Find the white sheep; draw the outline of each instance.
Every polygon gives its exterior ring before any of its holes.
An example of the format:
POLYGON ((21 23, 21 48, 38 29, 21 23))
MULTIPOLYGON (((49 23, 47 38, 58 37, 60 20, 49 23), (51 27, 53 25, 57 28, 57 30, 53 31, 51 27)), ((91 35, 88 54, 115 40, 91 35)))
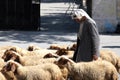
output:
POLYGON ((3 67, 0 72, 0 80, 17 80, 13 73, 14 72, 9 71, 7 72, 3 71, 4 67, 3 67))
POLYGON ((0 72, 0 80, 7 80, 4 75, 0 72))
MULTIPOLYGON (((68 78, 68 72, 67 68, 60 66, 59 67, 65 80, 69 79, 68 78)), ((55 54, 49 53, 44 56, 45 59, 52 58, 58 58, 59 56, 55 54)), ((55 64, 56 59, 54 62, 55 64)))
POLYGON ((57 66, 58 65, 60 65, 66 67, 68 70, 71 77, 72 75, 73 80, 118 80, 118 74, 115 68, 111 63, 104 60, 105 61, 101 60, 89 62, 82 62, 76 63, 70 59, 66 58, 68 57, 62 56, 56 61, 57 66))
POLYGON ((40 55, 40 57, 38 56, 22 56, 16 52, 13 51, 10 55, 6 55, 6 57, 2 57, 5 61, 12 60, 13 60, 23 65, 24 66, 32 65, 36 65, 44 63, 55 63, 53 62, 57 59, 55 58, 47 58, 43 59, 42 57, 42 60, 40 55))
POLYGON ((28 56, 41 55, 43 58, 45 54, 46 55, 48 53, 55 53, 56 51, 56 50, 42 49, 40 50, 30 51, 17 47, 13 47, 11 48, 10 49, 5 51, 4 54, 4 55, 9 53, 10 51, 14 51, 18 53, 22 56, 28 56))
POLYGON ((42 65, 32 66, 23 66, 20 64, 14 61, 11 60, 7 62, 6 66, 4 66, 4 71, 12 71, 18 80, 64 80, 64 77, 63 79, 62 74, 58 66, 52 63, 47 63, 42 65))
POLYGON ((105 60, 112 63, 115 67, 117 70, 119 74, 120 72, 120 58, 114 51, 108 50, 101 50, 100 53, 100 58, 103 60, 105 60))

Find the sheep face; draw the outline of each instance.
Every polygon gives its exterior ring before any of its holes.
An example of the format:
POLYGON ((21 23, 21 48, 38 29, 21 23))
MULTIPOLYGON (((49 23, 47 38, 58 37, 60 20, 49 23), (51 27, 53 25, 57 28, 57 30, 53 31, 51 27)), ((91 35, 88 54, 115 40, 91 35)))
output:
POLYGON ((1 70, 1 72, 5 77, 7 80, 16 80, 16 79, 12 71, 6 71, 8 72, 1 70))
POLYGON ((2 60, 3 58, 5 62, 9 60, 14 60, 18 59, 18 56, 14 54, 16 53, 13 51, 7 50, 2 57, 2 60))
POLYGON ((49 53, 45 55, 44 58, 58 58, 58 56, 51 53, 49 53))
POLYGON ((8 62, 2 69, 1 71, 3 72, 7 72, 12 71, 14 74, 16 72, 17 66, 16 64, 12 62, 8 62))
POLYGON ((65 67, 69 61, 68 59, 64 57, 60 57, 60 59, 59 57, 57 61, 55 61, 55 64, 59 65, 57 66, 65 67))
POLYGON ((29 46, 27 50, 29 51, 33 51, 34 49, 34 47, 33 46, 29 46))
POLYGON ((54 45, 52 45, 52 47, 51 45, 49 49, 54 49, 59 50, 60 48, 54 45))
POLYGON ((69 52, 65 49, 60 49, 55 53, 60 56, 63 55, 67 55, 68 53, 69 52))
POLYGON ((15 47, 10 48, 9 50, 17 52, 17 48, 15 47))

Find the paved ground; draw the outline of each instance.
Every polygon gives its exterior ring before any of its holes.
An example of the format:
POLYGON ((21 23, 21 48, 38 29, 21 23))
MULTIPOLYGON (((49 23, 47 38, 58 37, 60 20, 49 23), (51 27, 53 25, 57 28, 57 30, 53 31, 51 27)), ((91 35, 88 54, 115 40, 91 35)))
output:
MULTIPOLYGON (((52 44, 58 44, 62 45, 64 44, 69 45, 76 42, 76 35, 77 37, 76 33, 66 32, 56 32, 40 31, 0 31, 0 44, 1 46, 6 45, 16 45, 22 47, 22 48, 26 48, 28 45, 33 44, 37 45, 43 48, 47 48, 52 44)), ((118 55, 120 55, 120 35, 118 34, 100 34, 100 41, 101 39, 100 46, 101 44, 101 49, 109 49, 114 51, 117 52, 118 55)))

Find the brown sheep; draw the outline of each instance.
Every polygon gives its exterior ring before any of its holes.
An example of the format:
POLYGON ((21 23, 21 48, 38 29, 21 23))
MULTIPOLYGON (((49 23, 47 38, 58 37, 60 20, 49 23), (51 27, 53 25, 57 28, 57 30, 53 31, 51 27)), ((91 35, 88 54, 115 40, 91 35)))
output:
POLYGON ((30 66, 23 66, 20 64, 11 60, 7 62, 6 66, 4 66, 3 71, 8 71, 6 72, 11 71, 12 71, 18 80, 64 80, 64 77, 63 79, 62 74, 58 66, 52 63, 42 64, 44 65, 30 66))
POLYGON ((100 58, 103 60, 105 60, 112 63, 115 67, 117 70, 119 74, 120 72, 120 57, 114 52, 110 50, 101 50, 100 53, 100 58))
POLYGON ((64 56, 61 56, 56 62, 57 65, 60 65, 67 68, 69 72, 70 76, 72 76, 73 80, 118 80, 118 74, 115 68, 110 62, 103 60, 94 61, 90 62, 82 62, 76 63, 70 59, 64 56))

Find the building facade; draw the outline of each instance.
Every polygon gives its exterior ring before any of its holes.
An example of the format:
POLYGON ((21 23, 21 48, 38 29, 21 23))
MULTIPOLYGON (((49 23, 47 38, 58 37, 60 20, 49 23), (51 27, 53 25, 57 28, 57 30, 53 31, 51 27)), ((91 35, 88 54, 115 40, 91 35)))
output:
POLYGON ((93 0, 92 3, 92 17, 96 22, 98 26, 99 32, 115 32, 118 22, 120 22, 120 0, 93 0))

